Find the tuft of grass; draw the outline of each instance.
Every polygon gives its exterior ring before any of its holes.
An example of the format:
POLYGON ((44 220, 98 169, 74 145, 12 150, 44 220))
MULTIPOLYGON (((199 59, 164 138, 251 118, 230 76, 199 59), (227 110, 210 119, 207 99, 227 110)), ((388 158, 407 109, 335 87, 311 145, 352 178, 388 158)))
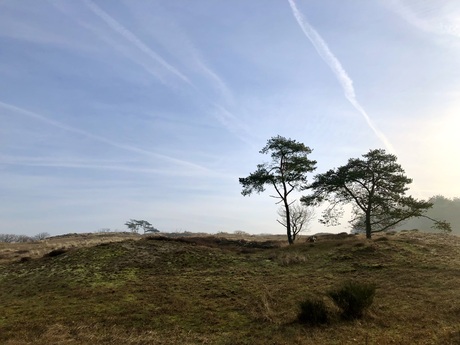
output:
POLYGON ((320 299, 314 299, 310 298, 305 300, 300 303, 300 311, 297 317, 297 319, 300 323, 309 325, 314 326, 328 323, 330 320, 329 313, 326 305, 324 301, 320 299))
POLYGON ((384 236, 380 237, 379 237, 375 239, 376 242, 383 241, 388 241, 389 239, 388 237, 384 236))
POLYGON ((269 288, 265 287, 264 288, 260 295, 255 298, 254 303, 254 309, 253 314, 255 318, 265 322, 273 323, 273 324, 277 323, 276 318, 276 313, 274 310, 274 306, 276 306, 276 300, 273 295, 268 289, 269 288))
POLYGON ((375 284, 364 283, 360 282, 348 281, 339 288, 331 291, 328 294, 339 308, 342 310, 342 316, 347 319, 354 319, 361 318, 365 310, 371 306, 373 302, 376 290, 375 284))
POLYGON ((287 266, 303 264, 307 262, 308 260, 307 256, 301 253, 295 252, 284 252, 277 257, 277 261, 283 266, 287 266))

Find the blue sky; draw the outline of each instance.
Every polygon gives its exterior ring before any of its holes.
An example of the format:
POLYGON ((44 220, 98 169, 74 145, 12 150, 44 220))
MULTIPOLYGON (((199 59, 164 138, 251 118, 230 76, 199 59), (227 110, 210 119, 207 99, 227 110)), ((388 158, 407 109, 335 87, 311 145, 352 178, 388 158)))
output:
MULTIPOLYGON (((419 199, 441 194, 447 197, 460 197, 460 135, 460 2, 453 0, 310 1, 300 0, 201 0, 193 1, 0 0, 0 233, 34 234, 45 231, 53 234, 94 231, 101 228, 124 229, 124 222, 131 218, 147 220, 162 231, 245 231, 251 233, 283 233, 283 229, 276 221, 278 207, 268 193, 243 198, 237 177, 245 177, 267 158, 257 153, 271 136, 281 135, 301 141, 314 150, 310 158, 318 161, 318 174, 378 147, 395 153, 408 176, 415 179, 410 192, 419 199)), ((329 231, 347 230, 347 221, 329 231)), ((311 232, 325 230, 314 222, 311 232)))

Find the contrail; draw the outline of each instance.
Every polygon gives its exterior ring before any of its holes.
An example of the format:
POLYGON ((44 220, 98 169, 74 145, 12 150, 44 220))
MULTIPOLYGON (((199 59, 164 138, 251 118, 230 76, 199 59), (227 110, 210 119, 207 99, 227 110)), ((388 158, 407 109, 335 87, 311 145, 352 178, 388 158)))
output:
MULTIPOLYGON (((170 72, 178 77, 203 97, 209 103, 213 106, 216 106, 215 102, 209 99, 209 96, 202 92, 178 69, 167 62, 130 31, 92 1, 90 0, 84 0, 89 9, 109 26, 113 30, 125 38, 150 57, 158 62, 170 72)), ((227 86, 218 75, 207 66, 203 61, 192 44, 188 42, 188 47, 191 51, 191 55, 201 70, 212 80, 214 85, 220 91, 227 101, 234 99, 227 86)), ((235 128, 242 128, 240 121, 223 106, 220 105, 216 107, 225 114, 225 118, 218 114, 213 114, 229 131, 235 134, 244 141, 248 141, 243 136, 235 132, 235 128)), ((141 63, 146 68, 150 71, 148 67, 141 63)))
POLYGON ((233 103, 234 101, 233 93, 219 75, 210 68, 206 63, 201 55, 199 51, 188 38, 187 36, 180 31, 179 33, 181 36, 181 44, 183 48, 185 48, 181 55, 185 55, 189 59, 195 63, 199 69, 203 71, 205 76, 207 76, 209 80, 211 80, 213 87, 219 91, 221 95, 227 103, 233 103))
POLYGON ((307 21, 297 7, 294 0, 288 0, 294 16, 303 32, 313 45, 320 56, 329 66, 335 75, 342 88, 344 91, 345 96, 352 105, 364 118, 369 127, 374 133, 383 143, 390 152, 394 153, 395 151, 392 145, 383 133, 376 127, 367 113, 360 104, 356 98, 353 82, 344 69, 339 61, 331 51, 326 43, 314 28, 307 21))
POLYGON ((181 160, 132 146, 118 143, 103 137, 96 135, 48 118, 44 116, 19 107, 0 101, 0 106, 11 111, 15 112, 40 121, 63 130, 83 136, 87 137, 94 140, 117 148, 160 159, 179 165, 185 168, 197 170, 203 172, 211 173, 208 169, 196 164, 187 161, 181 160))
POLYGON ((0 155, 0 161, 4 164, 39 167, 53 167, 77 169, 106 170, 111 170, 129 172, 143 174, 154 174, 172 176, 183 176, 181 175, 190 176, 188 169, 178 169, 164 170, 152 168, 136 167, 110 163, 108 164, 101 164, 101 162, 91 162, 76 160, 51 160, 46 158, 28 157, 12 157, 0 155))
MULTIPOLYGON (((246 136, 250 131, 244 131, 244 135, 237 132, 244 127, 238 119, 223 105, 217 105, 215 101, 209 97, 207 93, 202 91, 178 68, 169 63, 132 32, 96 4, 91 0, 83 0, 88 9, 100 19, 112 30, 116 33, 121 36, 151 59, 169 72, 169 74, 174 76, 187 85, 203 98, 212 108, 218 110, 213 112, 213 116, 229 131, 234 134, 241 140, 247 142, 246 136)), ((187 49, 182 55, 194 61, 197 66, 212 83, 213 87, 219 90, 227 103, 233 103, 233 96, 231 91, 219 75, 209 68, 200 56, 199 52, 195 48, 192 43, 185 39, 184 45, 187 49)), ((167 87, 171 87, 167 80, 161 76, 159 71, 157 71, 144 59, 132 55, 129 51, 121 50, 122 53, 126 55, 136 63, 140 65, 149 73, 156 77, 167 87)), ((59 2, 55 3, 51 3, 65 13, 70 16, 65 9, 62 9, 59 2)), ((82 25, 94 32, 95 30, 79 22, 82 25)), ((101 38, 107 41, 109 40, 98 33, 101 38)))
POLYGON ((92 12, 105 22, 111 29, 117 32, 133 44, 139 49, 153 59, 159 63, 170 72, 180 78, 184 82, 192 86, 194 86, 189 79, 155 52, 151 49, 135 35, 112 17, 93 2, 90 0, 85 0, 86 4, 92 12))
MULTIPOLYGON (((91 0, 84 0, 85 3, 91 11, 101 19, 113 30, 122 36, 133 44, 139 49, 150 57, 158 62, 170 72, 180 78, 180 79, 194 88, 194 84, 178 69, 166 61, 158 54, 149 47, 140 39, 115 19, 97 5, 91 0)), ((227 99, 231 98, 231 94, 227 86, 218 75, 207 66, 202 60, 195 48, 190 42, 186 41, 189 51, 186 55, 192 55, 188 57, 194 59, 199 68, 208 76, 227 99)))

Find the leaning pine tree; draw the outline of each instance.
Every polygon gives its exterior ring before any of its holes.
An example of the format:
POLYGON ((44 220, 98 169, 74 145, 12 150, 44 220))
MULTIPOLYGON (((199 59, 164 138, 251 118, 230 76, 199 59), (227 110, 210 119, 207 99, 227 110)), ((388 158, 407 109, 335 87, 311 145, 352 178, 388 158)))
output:
POLYGON ((242 195, 250 195, 254 192, 259 193, 265 191, 265 185, 272 186, 275 190, 277 195, 271 196, 280 199, 277 203, 282 203, 285 210, 285 223, 289 245, 293 243, 295 239, 291 227, 291 220, 289 195, 295 190, 299 190, 307 184, 307 173, 311 172, 315 170, 316 161, 308 159, 308 155, 313 151, 310 148, 294 140, 280 136, 276 136, 268 140, 266 146, 259 152, 262 154, 270 154, 271 158, 270 162, 257 165, 257 170, 246 177, 238 179, 243 188, 242 195))
POLYGON ((451 232, 450 223, 429 218, 424 214, 433 204, 427 201, 417 200, 411 196, 405 196, 412 179, 408 178, 400 165, 396 163, 397 158, 395 155, 386 153, 383 149, 370 150, 363 158, 350 159, 346 165, 337 168, 315 176, 313 183, 306 188, 314 191, 311 195, 302 197, 301 201, 307 205, 318 205, 325 201, 329 203, 323 214, 322 222, 326 224, 337 224, 337 220, 342 214, 341 205, 351 203, 353 216, 351 223, 354 228, 365 229, 367 239, 371 237, 372 233, 388 230, 407 219, 414 217, 423 217, 431 219, 435 223, 435 227, 446 232, 451 232))

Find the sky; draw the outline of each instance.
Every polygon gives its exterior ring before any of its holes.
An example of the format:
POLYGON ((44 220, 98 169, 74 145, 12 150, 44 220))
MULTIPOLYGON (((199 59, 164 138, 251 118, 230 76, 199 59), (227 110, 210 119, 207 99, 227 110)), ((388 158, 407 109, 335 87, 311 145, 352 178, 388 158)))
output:
MULTIPOLYGON (((408 177, 414 179, 409 194, 421 199, 436 195, 460 198, 460 2, 453 0, 380 0, 376 1, 288 0, 172 0, 79 0, 0 0, 0 233, 35 235, 45 231, 52 235, 75 232, 92 232, 104 228, 123 230, 128 219, 145 219, 162 231, 276 233, 285 233, 276 220, 278 206, 270 196, 274 191, 243 197, 238 178, 247 176, 270 157, 258 153, 270 137, 280 135, 302 142, 313 150, 310 158, 318 161, 316 173, 324 172, 379 147, 396 154, 408 177)), ((313 221, 309 232, 349 230, 346 218, 339 227, 325 228, 313 221)))

